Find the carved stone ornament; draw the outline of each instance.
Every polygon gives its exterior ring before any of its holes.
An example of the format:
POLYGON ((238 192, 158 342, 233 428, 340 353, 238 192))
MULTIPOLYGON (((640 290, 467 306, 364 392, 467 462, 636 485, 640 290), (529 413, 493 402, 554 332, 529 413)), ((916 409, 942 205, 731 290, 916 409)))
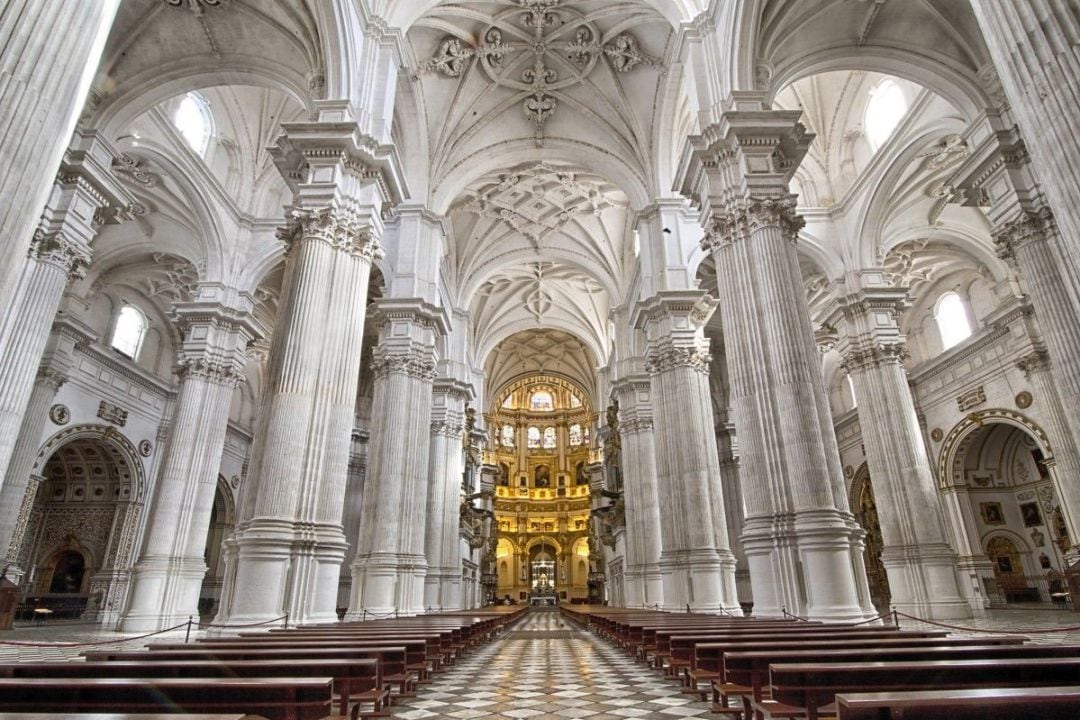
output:
POLYGON ((153 450, 153 445, 151 441, 147 439, 144 439, 139 442, 137 447, 139 454, 143 457, 148 457, 152 454, 153 450))
POLYGON ((940 428, 935 428, 931 431, 930 436, 931 440, 935 442, 941 442, 944 436, 943 430, 940 428))
POLYGON ((239 488, 241 481, 240 475, 233 475, 230 479, 229 484, 234 490, 239 488))
POLYGON ((682 347, 666 343, 648 353, 645 364, 646 371, 650 374, 658 374, 682 367, 688 367, 708 375, 711 357, 707 352, 699 348, 682 347))
POLYGON ((69 408, 63 404, 57 403, 52 406, 49 411, 49 418, 55 425, 65 425, 71 420, 71 414, 69 408))
POLYGON ((313 241, 326 243, 335 249, 370 261, 383 257, 383 251, 379 242, 372 229, 352 212, 327 207, 316 210, 294 209, 288 215, 285 226, 279 229, 277 236, 286 243, 286 254, 290 253, 300 242, 313 241))
POLYGON ((1027 391, 1022 391, 1015 396, 1015 403, 1018 408, 1023 409, 1029 408, 1033 402, 1033 394, 1027 391))
POLYGON ((242 378, 242 374, 239 369, 234 363, 205 357, 182 357, 173 369, 181 378, 196 378, 211 382, 234 386, 238 384, 242 378))
POLYGON ((40 228, 34 231, 28 255, 40 262, 53 264, 68 276, 70 280, 84 279, 90 260, 89 252, 78 243, 73 242, 61 232, 46 232, 40 228))
POLYGON ((711 216, 700 244, 703 250, 717 251, 747 237, 752 233, 770 227, 778 227, 791 242, 797 241, 799 231, 805 226, 805 220, 796 212, 797 198, 790 196, 760 199, 752 199, 747 203, 734 204, 729 208, 715 210, 711 216))
POLYGON ((1035 350, 1016 361, 1017 368, 1024 372, 1026 378, 1030 378, 1035 373, 1048 370, 1050 367, 1050 359, 1048 353, 1044 350, 1035 350))
POLYGON ((145 187, 151 188, 158 184, 158 176, 144 168, 141 159, 135 156, 124 153, 117 157, 113 162, 112 168, 113 172, 129 179, 145 187))
POLYGON ((474 47, 453 36, 444 37, 433 56, 418 66, 414 79, 433 72, 452 79, 460 77, 471 59, 476 58, 484 73, 493 84, 523 94, 522 108, 528 120, 534 124, 536 144, 542 146, 544 125, 557 109, 557 91, 585 82, 601 59, 606 59, 614 73, 626 73, 641 65, 664 70, 661 60, 642 51, 636 37, 626 30, 602 43, 603 34, 593 22, 578 10, 562 5, 562 0, 517 0, 517 5, 495 15, 489 27, 481 33, 479 44, 474 47))
POLYGON ((998 256, 1004 260, 1016 262, 1016 251, 1033 242, 1043 240, 1050 235, 1056 233, 1056 224, 1050 208, 1042 208, 1035 211, 1024 212, 1018 219, 1003 224, 993 231, 992 237, 998 256))
POLYGON ((428 354, 417 351, 409 352, 380 352, 378 347, 372 357, 371 368, 376 378, 384 378, 388 375, 394 373, 404 374, 418 380, 432 381, 436 375, 434 359, 428 354))
POLYGON ((906 346, 901 343, 878 343, 868 347, 852 350, 844 355, 841 361, 841 367, 850 372, 872 368, 893 363, 902 364, 909 356, 906 346))
POLYGON ((956 398, 958 408, 961 412, 965 412, 985 403, 986 399, 984 387, 980 385, 970 390, 963 393, 956 398))
POLYGON ((128 411, 123 409, 116 405, 102 399, 99 404, 97 416, 122 428, 126 423, 128 411))

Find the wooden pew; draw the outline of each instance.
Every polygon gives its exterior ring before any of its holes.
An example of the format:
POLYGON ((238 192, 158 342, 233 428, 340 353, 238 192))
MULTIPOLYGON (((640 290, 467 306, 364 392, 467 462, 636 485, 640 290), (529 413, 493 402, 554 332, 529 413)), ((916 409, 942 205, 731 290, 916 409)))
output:
MULTIPOLYGON (((70 713, 64 715, 65 720, 177 720, 177 716, 172 714, 126 713, 70 713)), ((261 716, 246 714, 207 714, 185 713, 182 720, 267 720, 261 716)), ((57 713, 0 713, 0 720, 58 720, 57 713)))
POLYGON ((796 717, 804 711, 808 720, 817 720, 820 709, 833 703, 837 694, 846 693, 919 690, 975 689, 981 687, 1049 687, 1069 685, 1080 679, 1080 658, 1031 658, 1003 660, 944 660, 856 663, 822 663, 774 664, 770 666, 771 701, 754 702, 754 709, 763 717, 796 717))
POLYGON ((162 661, 146 659, 140 660, 100 662, 71 662, 65 661, 0 664, 0 678, 203 678, 238 677, 265 678, 282 677, 332 677, 335 695, 339 700, 340 714, 349 715, 350 708, 357 704, 372 705, 371 711, 358 710, 361 717, 376 717, 390 714, 385 708, 390 696, 383 686, 378 660, 368 658, 344 658, 340 659, 307 659, 301 663, 290 660, 231 661, 227 663, 207 660, 162 661))
POLYGON ((0 678, 0 712, 37 712, 60 713, 84 712, 211 713, 256 713, 272 720, 316 720, 330 713, 332 698, 332 677, 319 678, 206 678, 194 679, 158 678, 0 678))
POLYGON ((1076 720, 1080 715, 1080 687, 1073 686, 1031 688, 986 688, 962 690, 894 692, 841 694, 837 696, 838 720, 878 720, 896 718, 907 720, 984 720, 990 715, 996 720, 1076 720))
POLYGON ((208 660, 224 662, 243 660, 291 660, 295 662, 310 659, 373 658, 379 661, 383 682, 397 683, 400 689, 398 695, 414 693, 413 687, 398 680, 406 671, 406 652, 404 646, 362 646, 294 648, 260 648, 251 646, 238 648, 201 648, 197 645, 188 645, 186 649, 127 651, 104 650, 83 652, 83 656, 89 661, 139 660, 208 660))

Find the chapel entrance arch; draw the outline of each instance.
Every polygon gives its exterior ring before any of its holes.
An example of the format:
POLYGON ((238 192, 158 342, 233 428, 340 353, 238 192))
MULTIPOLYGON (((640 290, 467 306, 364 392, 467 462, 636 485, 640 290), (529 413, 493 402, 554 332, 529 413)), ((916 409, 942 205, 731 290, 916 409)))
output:
POLYGON ((1050 602, 1050 595, 1062 589, 1063 555, 1070 542, 1062 517, 1063 509, 1056 493, 1052 449, 1042 428, 1019 412, 993 409, 970 414, 949 433, 943 442, 938 469, 947 521, 958 552, 958 565, 980 589, 988 603, 1050 602))
POLYGON ((24 602, 52 608, 57 615, 74 616, 104 624, 116 622, 125 602, 135 542, 143 507, 144 475, 139 451, 112 426, 82 425, 65 429, 48 440, 37 455, 7 557, 25 572, 22 581, 24 602))

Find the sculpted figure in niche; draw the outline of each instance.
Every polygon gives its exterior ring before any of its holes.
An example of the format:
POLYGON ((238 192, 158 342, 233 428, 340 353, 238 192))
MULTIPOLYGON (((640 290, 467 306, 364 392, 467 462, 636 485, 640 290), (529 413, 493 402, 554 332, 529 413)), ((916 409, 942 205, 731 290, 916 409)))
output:
POLYGON ((541 465, 536 468, 535 473, 534 486, 537 488, 550 488, 550 469, 545 465, 541 465))

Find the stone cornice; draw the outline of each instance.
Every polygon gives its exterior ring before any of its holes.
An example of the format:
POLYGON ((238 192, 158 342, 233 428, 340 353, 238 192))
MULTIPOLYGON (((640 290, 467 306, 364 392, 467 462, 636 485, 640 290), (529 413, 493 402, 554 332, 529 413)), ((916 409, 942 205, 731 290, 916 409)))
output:
POLYGON ((370 314, 372 321, 378 326, 382 327, 394 322, 403 322, 413 323, 433 330, 439 335, 446 336, 449 332, 450 324, 446 310, 442 307, 418 298, 382 298, 375 302, 370 314))

